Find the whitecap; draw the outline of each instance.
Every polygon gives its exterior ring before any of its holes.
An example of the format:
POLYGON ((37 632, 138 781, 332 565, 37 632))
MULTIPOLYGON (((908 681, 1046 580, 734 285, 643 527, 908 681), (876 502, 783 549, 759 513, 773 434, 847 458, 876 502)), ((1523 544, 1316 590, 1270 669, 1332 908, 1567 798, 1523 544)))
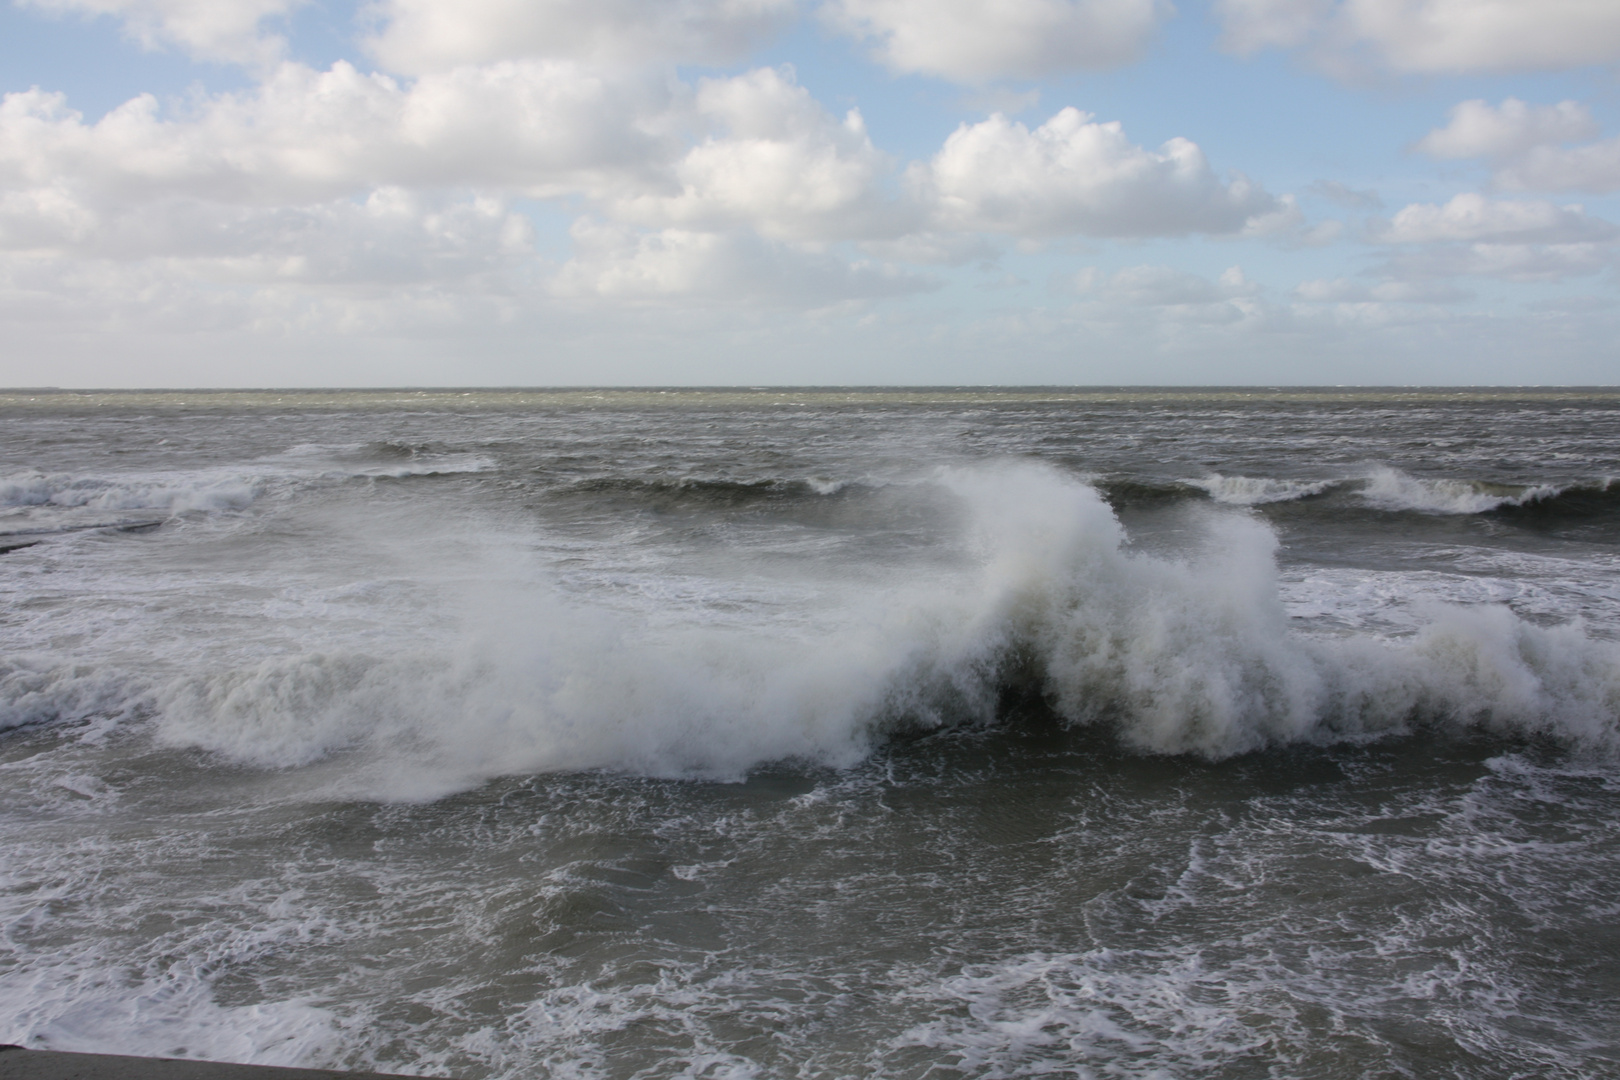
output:
POLYGON ((1250 506, 1292 501, 1323 494, 1340 484, 1340 480, 1308 481, 1257 477, 1211 474, 1205 478, 1183 481, 1188 484, 1206 491, 1215 502, 1229 505, 1250 506))

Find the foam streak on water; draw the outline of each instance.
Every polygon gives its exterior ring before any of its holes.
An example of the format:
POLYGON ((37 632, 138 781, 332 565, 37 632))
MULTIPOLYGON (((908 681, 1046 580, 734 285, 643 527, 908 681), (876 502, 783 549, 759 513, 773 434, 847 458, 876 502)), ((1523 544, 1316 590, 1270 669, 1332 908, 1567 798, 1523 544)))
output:
POLYGON ((1613 881, 1620 868, 1620 499, 1616 399, 1601 393, 459 392, 394 394, 50 395, 0 402, 8 435, 0 461, 0 1041, 37 1046, 468 1076, 1597 1076, 1620 1068, 1608 1003, 1620 978, 1613 881))

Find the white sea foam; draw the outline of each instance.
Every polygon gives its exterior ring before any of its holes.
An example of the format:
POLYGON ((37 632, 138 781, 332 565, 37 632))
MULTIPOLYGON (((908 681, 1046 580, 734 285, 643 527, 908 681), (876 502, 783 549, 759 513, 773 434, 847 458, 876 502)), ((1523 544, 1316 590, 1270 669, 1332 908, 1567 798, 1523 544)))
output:
MULTIPOLYGON (((924 1019, 892 1040, 894 1049, 921 1048, 954 1070, 977 1076, 1266 1074, 1307 1075, 1328 1029, 1340 1060, 1350 1047, 1361 1075, 1396 1073, 1402 1039, 1389 1040, 1391 1025, 1409 1039, 1453 1039, 1477 1059, 1497 1062, 1500 1074, 1589 1075, 1585 1046, 1610 1044, 1600 1011, 1559 1009, 1537 982, 1559 976, 1514 954, 1525 944, 1493 926, 1493 905, 1542 927, 1567 926, 1571 911, 1600 921, 1614 904, 1589 862, 1614 833, 1607 825, 1565 832, 1571 797, 1583 798, 1578 769, 1539 770, 1512 756, 1493 760, 1468 791, 1418 787, 1381 793, 1379 800, 1323 798, 1315 791, 1260 796, 1207 831, 1183 833, 1185 846, 1159 852, 1130 883, 1085 896, 1087 932, 1095 946, 1079 952, 1017 951, 913 983, 905 998, 925 1002, 924 1019), (1525 806, 1558 811, 1557 841, 1548 840, 1544 820, 1525 806), (1327 874, 1301 888, 1303 851, 1327 874)), ((1055 847, 1078 852, 1099 824, 1082 820, 1055 847)), ((1111 822, 1115 835, 1130 835, 1130 823, 1111 822)), ((1185 812, 1154 802, 1153 814, 1185 812)))
POLYGON ((214 980, 176 965, 165 972, 149 971, 132 985, 126 972, 104 968, 87 956, 79 972, 52 965, 14 977, 2 996, 15 1011, 8 1022, 13 1038, 34 1049, 128 1054, 293 1066, 316 1062, 331 1063, 332 1052, 342 1043, 330 1012, 312 1003, 298 1000, 236 1006, 218 1005, 214 980))
POLYGON ((144 511, 175 515, 188 513, 243 510, 279 481, 342 480, 352 478, 388 479, 476 473, 490 470, 497 464, 488 456, 466 453, 448 453, 391 461, 360 461, 311 466, 302 463, 303 454, 287 454, 293 461, 264 461, 252 472, 205 471, 97 476, 27 472, 0 477, 0 508, 80 509, 98 511, 144 511))
POLYGON ((1250 506, 1291 501, 1322 494, 1338 485, 1339 481, 1307 481, 1258 477, 1212 474, 1201 479, 1189 480, 1185 483, 1205 490, 1216 503, 1229 505, 1250 506))
POLYGON ((1129 552, 1121 526, 1096 491, 1042 467, 1023 465, 943 474, 938 481, 970 511, 975 557, 953 574, 920 576, 880 589, 849 587, 818 621, 743 626, 694 621, 652 623, 563 600, 552 590, 505 584, 472 604, 461 643, 441 651, 383 658, 343 649, 270 659, 244 669, 186 676, 156 693, 162 738, 268 767, 300 766, 342 753, 337 779, 391 797, 431 797, 502 773, 603 768, 667 775, 735 776, 764 761, 795 757, 836 765, 853 764, 892 726, 989 718, 1005 680, 1027 670, 1066 722, 1110 724, 1126 744, 1151 752, 1225 756, 1289 742, 1372 737, 1423 721, 1542 733, 1582 743, 1612 744, 1620 708, 1620 645, 1589 638, 1579 626, 1534 627, 1500 606, 1434 607, 1406 640, 1311 636, 1292 631, 1279 593, 1272 533, 1250 519, 1212 513, 1202 551, 1186 561, 1129 552))
POLYGON ((1436 605, 1509 605, 1517 615, 1548 626, 1579 618, 1590 636, 1620 640, 1620 561, 1598 557, 1580 559, 1513 552, 1446 551, 1446 570, 1400 568, 1376 570, 1349 567, 1293 566, 1283 576, 1279 584, 1285 608, 1301 630, 1401 636, 1415 633, 1431 622, 1436 605))
POLYGON ((34 472, 0 478, 0 507, 66 507, 113 511, 144 510, 176 514, 188 512, 240 509, 250 504, 259 494, 263 481, 237 476, 199 475, 108 477, 86 477, 34 472))
POLYGON ((1458 515, 1483 513, 1505 506, 1515 506, 1557 495, 1560 488, 1544 485, 1514 490, 1468 481, 1449 479, 1420 479, 1390 467, 1377 467, 1368 475, 1360 492, 1363 501, 1373 507, 1386 510, 1458 515))
POLYGON ((114 669, 61 661, 39 656, 0 657, 0 731, 18 727, 55 722, 89 720, 114 721, 126 717, 140 705, 144 695, 136 681, 114 669))
MULTIPOLYGON (((131 928, 118 916, 77 930, 70 942, 50 951, 16 948, 0 989, 0 1040, 39 1049, 130 1054, 281 1065, 333 1064, 340 1042, 338 1017, 314 1000, 295 998, 237 1005, 221 1004, 216 984, 222 976, 282 952, 332 937, 333 928, 312 926, 300 918, 284 887, 270 881, 242 883, 231 895, 208 896, 207 915, 179 924, 158 915, 149 924, 169 930, 141 934, 133 949, 126 935, 131 928), (126 963, 108 963, 108 955, 121 955, 126 963)), ((127 864, 128 853, 106 840, 75 845, 71 852, 26 845, 11 854, 31 875, 17 879, 0 869, 0 885, 24 901, 4 906, 6 938, 35 936, 57 919, 54 911, 75 909, 90 897, 141 904, 123 890, 140 891, 139 875, 108 874, 106 867, 127 864)))
POLYGON ((928 995, 932 1000, 957 1006, 936 1019, 913 1027, 894 1041, 895 1048, 922 1047, 946 1059, 952 1067, 970 1075, 1003 1077, 1058 1075, 1096 1076, 1119 1075, 1111 1066, 1123 1058, 1150 1061, 1150 1071, 1122 1075, 1172 1076, 1213 1071, 1238 1059, 1274 1060, 1292 1025, 1268 1011, 1234 1006, 1265 997, 1265 985, 1247 985, 1230 971, 1210 973, 1197 955, 1151 957, 1118 955, 1102 948, 1089 954, 1014 956, 999 964, 974 967, 941 981, 928 995), (1213 1000, 1204 988, 1212 976, 1224 977, 1223 994, 1213 1000))

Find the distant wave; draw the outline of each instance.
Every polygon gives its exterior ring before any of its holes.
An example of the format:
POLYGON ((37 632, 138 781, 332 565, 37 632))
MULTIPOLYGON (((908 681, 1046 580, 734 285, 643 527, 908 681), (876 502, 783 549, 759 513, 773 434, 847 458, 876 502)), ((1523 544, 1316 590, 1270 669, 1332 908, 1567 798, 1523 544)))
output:
POLYGON ((1422 479, 1393 468, 1380 467, 1373 470, 1360 485, 1358 494, 1365 504, 1376 509, 1450 515, 1467 515, 1483 513, 1530 499, 1556 493, 1556 489, 1549 487, 1517 487, 1454 479, 1422 479))
POLYGON ((358 444, 327 445, 319 444, 300 444, 267 461, 270 465, 289 459, 298 464, 290 471, 293 476, 317 475, 329 479, 359 478, 396 479, 423 476, 452 475, 489 471, 497 467, 499 462, 487 455, 440 444, 418 443, 385 440, 358 444))
POLYGON ((801 500, 815 500, 872 490, 870 485, 821 477, 742 480, 696 477, 686 477, 664 480, 649 480, 609 477, 577 480, 557 488, 555 495, 619 496, 657 506, 685 506, 716 509, 801 500))
POLYGON ((496 462, 488 457, 472 454, 458 454, 434 458, 401 460, 396 463, 384 463, 327 470, 322 475, 328 478, 404 479, 414 477, 446 476, 485 472, 496 468, 496 462))
POLYGON ((50 507, 113 511, 144 511, 175 515, 191 512, 214 512, 243 509, 257 500, 272 485, 280 481, 370 479, 381 480, 483 472, 496 467, 492 458, 470 453, 450 453, 433 456, 409 456, 369 455, 337 467, 278 468, 273 462, 254 474, 191 473, 94 476, 29 472, 0 477, 0 508, 50 507))
POLYGON ((1393 468, 1381 467, 1369 474, 1358 491, 1363 502, 1377 509, 1448 515, 1469 515, 1491 513, 1522 516, 1582 516, 1620 511, 1620 488, 1609 479, 1564 485, 1509 485, 1477 481, 1416 478, 1393 468))
MULTIPOLYGON (((1085 477, 1082 481, 1095 489, 1115 509, 1199 500, 1235 507, 1259 507, 1331 497, 1333 506, 1344 506, 1345 497, 1370 510, 1448 515, 1466 515, 1499 512, 1530 516, 1576 516, 1620 511, 1620 485, 1607 480, 1569 485, 1506 485, 1475 481, 1420 479, 1390 467, 1378 467, 1365 475, 1313 480, 1218 474, 1180 480, 1157 480, 1134 477, 1085 477)), ((748 480, 699 477, 653 480, 607 477, 576 480, 553 490, 554 495, 616 495, 657 507, 687 506, 696 509, 724 509, 873 493, 882 486, 860 481, 778 477, 748 480)))
POLYGON ((1216 502, 1229 505, 1250 506, 1281 502, 1288 502, 1318 496, 1342 484, 1342 480, 1310 481, 1212 474, 1207 477, 1185 482, 1202 490, 1216 502))
POLYGON ((444 448, 430 444, 410 443, 392 440, 385 440, 363 444, 359 449, 362 456, 401 460, 407 460, 421 457, 438 455, 444 453, 444 448))
POLYGON ((351 456, 362 464, 347 474, 351 475, 378 478, 403 478, 419 476, 453 475, 488 471, 497 467, 497 462, 488 456, 436 444, 407 443, 396 441, 383 441, 362 444, 351 456))
POLYGON ((1557 487, 1538 488, 1524 496, 1495 508, 1495 512, 1502 516, 1521 520, 1579 518, 1620 514, 1620 483, 1606 479, 1600 481, 1557 487))
POLYGON ((1329 495, 1351 495, 1364 507, 1380 511, 1462 516, 1495 513, 1518 518, 1578 517, 1620 512, 1620 484, 1606 479, 1563 485, 1544 484, 1515 485, 1469 480, 1420 478, 1390 467, 1380 466, 1363 475, 1324 480, 1305 480, 1213 474, 1202 478, 1155 485, 1129 481, 1104 484, 1104 490, 1116 505, 1203 495, 1223 505, 1254 506, 1301 501, 1329 495))

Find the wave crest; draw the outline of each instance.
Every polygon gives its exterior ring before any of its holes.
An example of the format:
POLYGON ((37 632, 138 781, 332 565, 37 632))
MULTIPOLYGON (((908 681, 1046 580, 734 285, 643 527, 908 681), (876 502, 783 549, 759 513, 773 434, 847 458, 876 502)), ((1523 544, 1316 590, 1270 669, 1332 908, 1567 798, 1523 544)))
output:
POLYGON ((58 474, 29 473, 0 479, 0 507, 56 507, 104 510, 149 510, 177 514, 193 511, 213 511, 241 509, 253 502, 261 492, 259 482, 237 477, 208 477, 183 479, 78 477, 58 474))
POLYGON ((1135 495, 1140 487, 1162 500, 1199 492, 1218 504, 1249 507, 1296 502, 1321 496, 1352 495, 1362 506, 1379 511, 1461 516, 1495 513, 1517 518, 1589 517, 1620 512, 1620 486, 1608 478, 1571 484, 1508 484, 1474 480, 1419 478, 1393 467, 1377 466, 1364 476, 1315 481, 1218 474, 1149 489, 1138 483, 1126 486, 1128 495, 1135 495))
POLYGON ((26 726, 97 719, 115 721, 129 716, 145 703, 145 693, 141 687, 118 671, 81 664, 60 664, 44 658, 22 656, 0 658, 0 731, 26 726))
POLYGON ((1539 485, 1528 487, 1449 479, 1421 479, 1390 467, 1378 467, 1371 472, 1360 487, 1360 496, 1364 503, 1376 509, 1451 515, 1472 515, 1520 505, 1556 496, 1561 489, 1550 485, 1539 485))
POLYGON ((1201 479, 1186 482, 1204 491, 1215 502, 1228 505, 1251 506, 1282 502, 1290 502, 1321 495, 1337 487, 1343 481, 1305 481, 1257 477, 1213 475, 1201 479))

